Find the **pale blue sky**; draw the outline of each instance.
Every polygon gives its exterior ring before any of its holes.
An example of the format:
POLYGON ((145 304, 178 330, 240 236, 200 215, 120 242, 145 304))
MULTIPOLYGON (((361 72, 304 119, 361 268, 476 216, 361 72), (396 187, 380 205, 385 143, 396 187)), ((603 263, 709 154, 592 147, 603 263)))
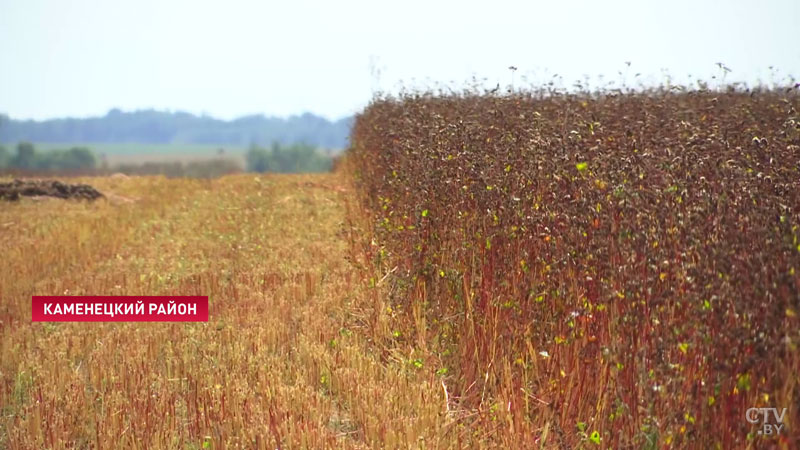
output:
POLYGON ((400 86, 434 86, 436 81, 459 86, 476 74, 490 85, 510 83, 509 65, 518 66, 514 84, 520 85, 522 75, 533 81, 548 80, 553 73, 562 74, 567 84, 586 75, 604 75, 606 80, 618 80, 630 60, 629 81, 637 71, 653 81, 661 81, 663 67, 677 80, 686 80, 687 73, 707 79, 720 72, 714 63, 723 62, 733 70, 726 79, 770 82, 769 65, 777 67, 779 79, 792 74, 800 79, 800 0, 726 1, 528 1, 524 2, 420 1, 292 1, 50 0, 0 0, 0 111, 18 119, 102 115, 115 106, 125 110, 151 108, 205 113, 225 119, 253 113, 282 116, 310 111, 335 119, 361 110, 376 89, 394 91, 400 86), (380 78, 372 74, 370 66, 380 69, 380 78))

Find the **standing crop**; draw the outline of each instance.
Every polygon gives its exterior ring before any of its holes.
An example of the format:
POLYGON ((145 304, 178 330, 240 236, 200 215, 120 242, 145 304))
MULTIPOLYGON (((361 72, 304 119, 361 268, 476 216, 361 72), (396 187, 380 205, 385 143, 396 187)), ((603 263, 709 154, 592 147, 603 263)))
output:
POLYGON ((404 338, 445 368, 439 372, 464 415, 460 424, 507 445, 591 445, 658 448, 662 446, 740 447, 765 441, 743 417, 749 407, 776 406, 789 408, 788 429, 776 442, 788 446, 800 431, 800 393, 798 389, 800 325, 800 146, 799 98, 795 91, 682 91, 658 89, 636 94, 570 94, 516 93, 506 96, 465 94, 442 97, 420 94, 374 101, 356 120, 351 154, 360 191, 375 227, 372 262, 386 272, 391 267, 393 329, 405 330, 404 338))

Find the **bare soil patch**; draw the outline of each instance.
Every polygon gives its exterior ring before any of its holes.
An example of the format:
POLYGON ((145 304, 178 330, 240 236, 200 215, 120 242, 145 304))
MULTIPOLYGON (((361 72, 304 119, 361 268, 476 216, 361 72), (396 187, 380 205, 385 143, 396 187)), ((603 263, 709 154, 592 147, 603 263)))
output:
POLYGON ((21 180, 17 179, 9 183, 0 183, 0 200, 13 201, 18 201, 22 196, 35 197, 39 197, 44 196, 65 199, 72 199, 95 200, 105 196, 93 187, 86 184, 71 184, 65 183, 55 180, 21 180))

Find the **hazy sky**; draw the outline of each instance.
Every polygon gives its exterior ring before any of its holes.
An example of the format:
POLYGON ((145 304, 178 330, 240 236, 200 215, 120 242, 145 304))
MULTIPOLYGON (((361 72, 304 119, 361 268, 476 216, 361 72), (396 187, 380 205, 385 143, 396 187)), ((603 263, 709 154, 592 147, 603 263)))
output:
POLYGON ((522 77, 540 82, 560 73, 567 84, 586 75, 605 75, 605 80, 619 80, 627 60, 632 63, 626 76, 630 82, 638 71, 653 81, 663 81, 663 67, 677 80, 686 80, 687 73, 707 79, 720 72, 715 63, 724 62, 732 71, 726 79, 770 82, 769 65, 777 67, 779 79, 792 74, 800 79, 800 0, 724 1, 534 1, 514 2, 432 1, 285 1, 55 0, 0 0, 0 111, 18 119, 102 115, 115 106, 126 110, 148 108, 190 111, 228 119, 245 114, 289 115, 310 111, 333 119, 356 112, 367 103, 376 89, 395 91, 400 86, 434 86, 437 81, 460 87, 475 74, 489 85, 511 83, 510 64, 519 68, 513 79, 518 87, 522 77))

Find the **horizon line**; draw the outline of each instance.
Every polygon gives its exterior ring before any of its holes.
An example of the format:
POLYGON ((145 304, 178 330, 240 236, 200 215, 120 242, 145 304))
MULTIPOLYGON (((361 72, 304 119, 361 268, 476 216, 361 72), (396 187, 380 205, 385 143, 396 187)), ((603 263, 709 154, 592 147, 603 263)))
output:
POLYGON ((240 114, 230 118, 212 114, 205 111, 199 113, 181 109, 147 107, 126 109, 118 107, 112 107, 104 113, 92 113, 84 115, 70 115, 52 116, 45 118, 22 117, 14 116, 7 112, 0 110, 0 116, 12 121, 21 122, 32 122, 39 123, 62 120, 77 120, 100 119, 106 118, 116 112, 123 114, 132 114, 144 112, 148 112, 163 113, 175 115, 182 114, 187 114, 197 118, 208 118, 223 122, 234 122, 241 119, 257 117, 261 118, 270 119, 289 120, 293 118, 298 118, 309 115, 321 118, 332 123, 351 118, 357 113, 339 116, 334 118, 327 115, 306 110, 300 113, 294 113, 286 115, 272 114, 261 112, 240 114))

